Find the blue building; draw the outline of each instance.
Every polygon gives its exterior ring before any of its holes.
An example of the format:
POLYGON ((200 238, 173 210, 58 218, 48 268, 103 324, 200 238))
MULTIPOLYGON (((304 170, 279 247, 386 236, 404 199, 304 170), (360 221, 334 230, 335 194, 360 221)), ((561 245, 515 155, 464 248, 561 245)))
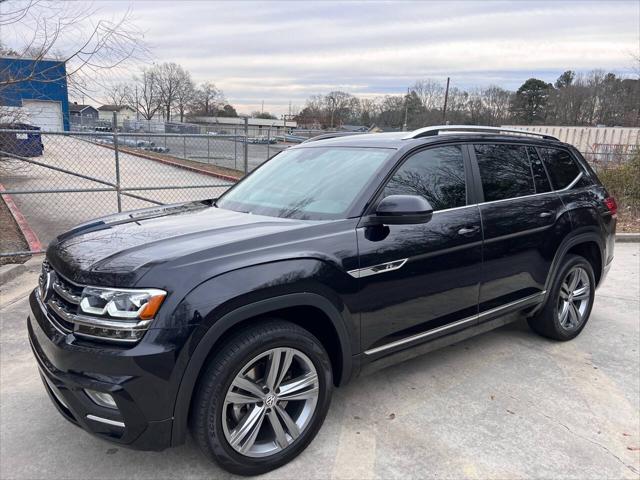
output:
POLYGON ((0 57, 0 106, 19 108, 26 114, 27 122, 46 131, 69 130, 69 105, 65 63, 57 60, 40 60, 10 57, 0 57))

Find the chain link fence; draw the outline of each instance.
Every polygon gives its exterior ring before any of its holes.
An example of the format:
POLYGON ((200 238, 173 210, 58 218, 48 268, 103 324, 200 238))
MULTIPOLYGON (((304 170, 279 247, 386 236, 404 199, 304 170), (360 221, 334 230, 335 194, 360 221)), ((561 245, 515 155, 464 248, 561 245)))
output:
MULTIPOLYGON (((59 234, 82 222, 113 213, 156 205, 215 198, 219 196, 238 180, 249 169, 245 160, 246 142, 212 139, 210 135, 173 135, 149 136, 145 135, 93 132, 42 132, 35 130, 0 130, 0 181, 5 199, 10 197, 44 246, 59 234), (240 143, 237 153, 235 143, 240 143)), ((0 256, 15 256, 16 251, 0 251, 0 256)))

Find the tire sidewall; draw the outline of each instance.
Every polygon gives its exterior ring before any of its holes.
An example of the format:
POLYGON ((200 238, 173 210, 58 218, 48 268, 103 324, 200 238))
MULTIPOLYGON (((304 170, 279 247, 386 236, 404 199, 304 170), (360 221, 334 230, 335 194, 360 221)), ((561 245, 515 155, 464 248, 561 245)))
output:
POLYGON ((591 264, 584 258, 573 254, 572 256, 567 258, 554 281, 551 294, 546 307, 553 319, 553 326, 557 334, 564 339, 568 340, 576 337, 585 327, 589 319, 594 304, 595 294, 595 276, 591 264), (566 330, 560 324, 557 307, 562 283, 571 269, 577 266, 583 268, 587 273, 589 280, 590 290, 589 303, 585 312, 585 317, 580 326, 574 330, 566 330))
POLYGON ((234 365, 214 389, 206 419, 207 441, 211 453, 222 466, 233 473, 244 475, 260 474, 278 467, 290 461, 303 451, 313 439, 322 425, 330 404, 332 389, 332 371, 330 362, 326 353, 319 341, 309 334, 301 332, 293 335, 287 331, 261 342, 247 345, 232 354, 232 364, 234 365), (233 449, 225 437, 222 424, 222 411, 226 394, 234 378, 247 363, 265 351, 279 347, 290 347, 301 351, 310 359, 317 371, 319 384, 319 394, 315 410, 309 424, 299 437, 283 451, 268 457, 255 458, 242 455, 233 449))

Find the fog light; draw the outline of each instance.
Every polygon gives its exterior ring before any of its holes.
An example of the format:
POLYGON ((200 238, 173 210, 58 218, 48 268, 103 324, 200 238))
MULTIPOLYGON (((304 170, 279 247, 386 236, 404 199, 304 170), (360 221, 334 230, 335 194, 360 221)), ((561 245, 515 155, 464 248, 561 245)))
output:
POLYGON ((83 390, 91 400, 98 405, 104 407, 114 409, 118 409, 114 399, 109 393, 105 393, 92 390, 88 389, 83 390))

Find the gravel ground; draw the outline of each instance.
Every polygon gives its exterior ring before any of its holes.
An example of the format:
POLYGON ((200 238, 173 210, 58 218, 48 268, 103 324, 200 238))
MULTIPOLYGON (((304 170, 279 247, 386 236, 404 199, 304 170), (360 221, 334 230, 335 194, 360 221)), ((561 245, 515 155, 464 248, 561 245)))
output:
MULTIPOLYGON (((4 201, 2 195, 0 195, 0 252, 17 252, 24 251, 29 249, 28 244, 25 240, 19 228, 4 201)), ((0 266, 10 263, 22 263, 28 259, 28 256, 17 257, 0 257, 0 266)))
MULTIPOLYGON (((578 338, 566 343, 551 342, 530 332, 524 322, 513 324, 359 379, 337 390, 325 424, 308 449, 293 462, 262 477, 272 479, 390 479, 423 478, 446 479, 474 478, 509 479, 637 479, 640 474, 640 243, 617 244, 614 264, 604 285, 598 291, 590 322, 578 338)), ((192 441, 161 453, 131 451, 90 436, 62 418, 49 400, 42 385, 27 340, 25 322, 28 307, 26 296, 36 283, 38 265, 34 262, 30 272, 2 287, 0 307, 0 479, 155 479, 166 478, 215 479, 232 478, 202 456, 192 441)))

